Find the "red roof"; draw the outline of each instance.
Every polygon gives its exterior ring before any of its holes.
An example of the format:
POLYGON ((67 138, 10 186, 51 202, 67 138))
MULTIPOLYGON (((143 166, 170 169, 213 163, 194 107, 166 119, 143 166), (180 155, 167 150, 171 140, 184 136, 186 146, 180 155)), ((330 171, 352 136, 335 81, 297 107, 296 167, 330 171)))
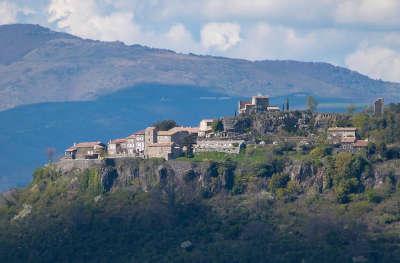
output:
POLYGON ((99 141, 95 141, 97 142, 83 142, 75 144, 72 146, 66 149, 65 151, 68 152, 76 151, 78 147, 79 148, 90 148, 99 147, 97 146, 103 147, 103 143, 99 141))
POLYGON ((354 137, 345 137, 341 139, 341 143, 352 143, 356 142, 356 138, 354 137))
POLYGON ((99 141, 95 141, 97 142, 85 142, 77 143, 74 147, 78 148, 85 147, 89 147, 102 146, 102 143, 99 141))
POLYGON ((114 139, 110 141, 110 143, 117 144, 123 143, 127 141, 126 140, 125 138, 117 138, 119 139, 114 139))
POLYGON ((365 140, 358 140, 354 143, 354 147, 367 147, 369 142, 365 140))
POLYGON ((142 130, 138 131, 128 136, 127 138, 132 138, 136 136, 137 135, 144 135, 145 134, 145 130, 142 130))
POLYGON ((72 146, 70 147, 64 151, 68 152, 72 152, 77 150, 76 147, 72 146))
POLYGON ((251 104, 251 101, 239 101, 239 104, 241 109, 245 107, 246 104, 251 104))

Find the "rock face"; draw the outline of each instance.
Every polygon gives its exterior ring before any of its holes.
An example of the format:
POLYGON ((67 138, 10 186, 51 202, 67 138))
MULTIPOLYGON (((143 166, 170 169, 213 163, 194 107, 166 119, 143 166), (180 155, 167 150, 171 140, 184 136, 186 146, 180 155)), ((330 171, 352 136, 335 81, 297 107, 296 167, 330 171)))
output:
POLYGON ((160 187, 166 191, 176 191, 182 193, 188 197, 202 195, 210 195, 224 190, 225 189, 229 190, 233 185, 233 167, 227 167, 223 165, 212 162, 201 162, 197 163, 193 162, 173 160, 168 162, 158 159, 153 159, 145 160, 133 158, 119 158, 117 159, 95 160, 62 160, 54 164, 55 168, 61 172, 64 176, 72 176, 78 172, 82 172, 89 169, 95 170, 99 172, 103 188, 107 191, 113 191, 120 188, 127 188, 145 191, 149 191, 155 187, 160 187))
MULTIPOLYGON (((189 201, 198 197, 209 197, 221 192, 234 190, 236 177, 242 168, 233 162, 214 162, 210 161, 194 162, 183 160, 174 160, 166 161, 158 159, 117 158, 119 159, 91 160, 62 160, 54 164, 56 170, 60 172, 63 177, 71 177, 70 189, 79 189, 78 181, 75 176, 88 170, 95 171, 99 178, 103 191, 112 192, 122 188, 135 191, 139 190, 147 192, 155 189, 159 189, 172 198, 179 198, 189 201)), ((282 173, 288 175, 290 179, 298 184, 304 193, 311 192, 322 193, 331 183, 328 175, 327 168, 323 165, 315 165, 312 161, 300 160, 290 160, 285 163, 282 173)), ((378 165, 362 176, 361 180, 364 186, 369 189, 373 188, 377 189, 387 187, 400 178, 400 160, 393 160, 378 165)), ((246 192, 268 190, 269 178, 258 178, 254 175, 257 179, 247 185, 246 192)), ((12 192, 1 195, 0 202, 12 202, 12 192)))

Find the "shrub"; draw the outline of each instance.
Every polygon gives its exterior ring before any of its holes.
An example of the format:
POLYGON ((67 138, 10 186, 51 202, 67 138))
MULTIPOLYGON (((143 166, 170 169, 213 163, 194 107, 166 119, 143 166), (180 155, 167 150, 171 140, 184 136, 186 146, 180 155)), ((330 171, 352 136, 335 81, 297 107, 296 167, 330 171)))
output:
POLYGON ((313 158, 317 159, 318 158, 322 158, 326 156, 331 154, 332 152, 332 147, 324 145, 320 145, 311 150, 310 154, 313 158))
POLYGON ((288 174, 282 173, 275 173, 271 178, 269 183, 269 187, 272 192, 274 192, 278 189, 281 188, 285 188, 290 179, 290 177, 288 174))
POLYGON ((171 129, 177 126, 177 123, 173 120, 162 120, 164 121, 159 121, 155 123, 152 125, 161 131, 166 131, 171 129))
POLYGON ((383 199, 383 197, 374 190, 372 188, 370 191, 369 189, 366 193, 367 200, 372 203, 380 203, 383 199))

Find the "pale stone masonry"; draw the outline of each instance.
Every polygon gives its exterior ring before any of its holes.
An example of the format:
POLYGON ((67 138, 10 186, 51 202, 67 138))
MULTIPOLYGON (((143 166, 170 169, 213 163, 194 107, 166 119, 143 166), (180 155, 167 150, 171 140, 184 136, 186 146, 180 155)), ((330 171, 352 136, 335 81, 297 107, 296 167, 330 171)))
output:
POLYGON ((127 148, 128 156, 142 157, 144 156, 145 146, 145 131, 143 130, 136 132, 127 137, 127 148))
POLYGON ((70 159, 98 159, 104 156, 106 147, 102 142, 98 141, 94 142, 88 142, 74 143, 74 145, 65 150, 65 158, 70 159))
POLYGON ((244 147, 245 145, 245 141, 243 140, 221 139, 201 139, 203 140, 198 140, 196 145, 194 145, 194 147, 193 151, 196 152, 220 152, 234 154, 238 154, 240 153, 240 149, 244 147))
POLYGON ((356 140, 356 134, 357 128, 353 127, 330 127, 332 128, 328 128, 328 131, 327 138, 329 142, 335 144, 345 142, 353 142, 353 144, 356 140))
POLYGON ((107 154, 110 156, 127 156, 128 152, 127 151, 127 139, 123 138, 118 138, 120 139, 116 139, 110 140, 107 146, 107 154))
POLYGON ((213 119, 204 119, 200 121, 198 135, 200 137, 206 137, 213 132, 212 124, 217 120, 213 119))
POLYGON ((377 117, 382 117, 384 112, 384 99, 382 98, 378 98, 378 99, 374 101, 373 107, 374 111, 374 116, 377 117))
POLYGON ((239 101, 238 108, 238 113, 241 114, 245 114, 263 112, 267 111, 268 107, 270 106, 269 103, 269 97, 267 96, 253 96, 251 100, 252 101, 239 101))
POLYGON ((145 158, 163 158, 167 160, 172 159, 178 157, 183 154, 183 148, 186 146, 195 145, 199 130, 200 129, 191 127, 175 127, 167 131, 159 131, 154 127, 148 127, 145 131, 145 152, 144 154, 145 158))

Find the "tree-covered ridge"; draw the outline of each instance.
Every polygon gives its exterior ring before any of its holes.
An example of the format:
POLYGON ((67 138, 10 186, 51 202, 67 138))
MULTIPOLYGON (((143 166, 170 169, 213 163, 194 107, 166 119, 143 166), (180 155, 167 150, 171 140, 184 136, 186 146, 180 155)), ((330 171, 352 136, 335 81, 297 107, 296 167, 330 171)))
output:
POLYGON ((400 113, 398 105, 390 105, 382 118, 372 117, 368 112, 349 114, 342 121, 344 126, 368 127, 359 134, 370 138, 370 147, 355 153, 337 152, 320 137, 315 145, 298 147, 291 143, 249 146, 238 155, 215 153, 203 153, 167 162, 159 159, 110 161, 86 170, 60 170, 57 163, 38 169, 29 188, 2 194, 0 201, 0 257, 6 262, 236 262, 396 262, 400 255, 399 243, 400 201, 400 161, 398 147, 400 142, 397 131, 400 113))

